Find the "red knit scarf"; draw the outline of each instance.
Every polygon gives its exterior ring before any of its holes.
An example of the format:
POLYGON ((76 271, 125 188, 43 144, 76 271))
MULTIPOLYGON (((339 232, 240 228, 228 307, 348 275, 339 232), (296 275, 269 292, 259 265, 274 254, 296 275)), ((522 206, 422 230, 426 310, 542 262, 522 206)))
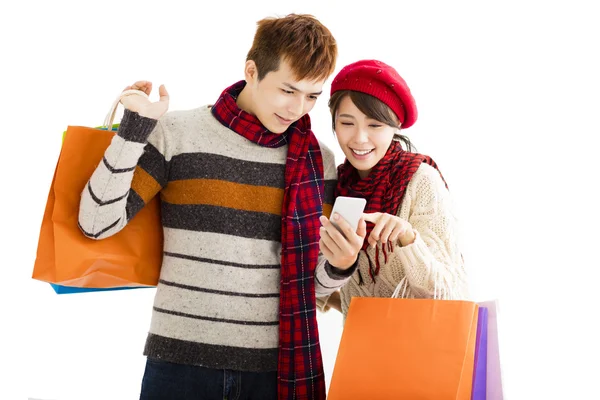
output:
MULTIPOLYGON (((400 206, 408 185, 413 175, 422 163, 426 163, 439 170, 435 162, 428 156, 404 151, 399 141, 393 141, 385 155, 363 180, 359 177, 358 172, 347 159, 338 168, 338 181, 336 191, 336 196, 345 196, 365 198, 367 202, 365 213, 381 212, 396 215, 400 206)), ((376 253, 375 262, 369 258, 366 250, 369 245, 368 238, 375 224, 367 222, 367 233, 362 248, 370 264, 369 274, 373 283, 380 270, 379 259, 380 246, 376 246, 376 253)), ((392 252, 394 247, 391 243, 381 244, 381 250, 384 255, 384 262, 387 262, 388 252, 392 252)), ((363 277, 359 275, 360 284, 363 284, 363 277)))
POLYGON ((241 81, 224 90, 212 109, 213 115, 224 125, 260 146, 277 148, 287 144, 288 148, 285 170, 285 186, 282 213, 282 245, 279 326, 278 399, 325 399, 325 385, 317 322, 314 276, 319 254, 319 217, 322 213, 324 187, 323 164, 319 143, 311 130, 310 117, 306 115, 292 125, 282 134, 276 134, 267 130, 256 117, 240 109, 235 102, 246 83, 241 81))

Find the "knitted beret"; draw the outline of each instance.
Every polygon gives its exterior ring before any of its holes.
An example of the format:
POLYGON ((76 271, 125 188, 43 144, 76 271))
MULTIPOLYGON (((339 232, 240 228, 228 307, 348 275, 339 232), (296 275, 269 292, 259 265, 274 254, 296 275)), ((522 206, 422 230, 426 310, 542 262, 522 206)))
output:
POLYGON ((405 81, 394 68, 378 60, 362 60, 345 66, 336 76, 331 85, 331 95, 340 90, 350 90, 365 93, 373 96, 385 103, 394 111, 401 123, 401 128, 406 129, 414 124, 418 115, 415 101, 405 81))

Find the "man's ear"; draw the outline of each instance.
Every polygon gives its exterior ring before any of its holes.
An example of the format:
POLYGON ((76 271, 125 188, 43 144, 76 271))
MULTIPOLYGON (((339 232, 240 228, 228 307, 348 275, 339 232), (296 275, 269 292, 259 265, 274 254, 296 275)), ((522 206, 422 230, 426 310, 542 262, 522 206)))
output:
POLYGON ((245 62, 244 72, 244 76, 247 83, 254 83, 259 80, 258 79, 258 72, 256 64, 253 60, 249 60, 245 62))

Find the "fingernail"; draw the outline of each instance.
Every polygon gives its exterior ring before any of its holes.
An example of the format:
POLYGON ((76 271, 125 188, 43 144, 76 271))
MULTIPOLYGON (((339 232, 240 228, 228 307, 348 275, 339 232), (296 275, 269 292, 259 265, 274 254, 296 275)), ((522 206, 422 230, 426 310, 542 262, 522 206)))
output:
POLYGON ((336 212, 334 215, 334 220, 339 220, 340 217, 338 213, 336 212))
POLYGON ((320 222, 323 223, 326 221, 326 217, 322 216, 320 217, 319 218, 320 222))

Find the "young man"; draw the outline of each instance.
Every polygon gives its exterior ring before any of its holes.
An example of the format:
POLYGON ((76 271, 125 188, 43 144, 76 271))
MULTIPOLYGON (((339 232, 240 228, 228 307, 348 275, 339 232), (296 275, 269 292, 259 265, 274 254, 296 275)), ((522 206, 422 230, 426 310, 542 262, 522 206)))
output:
MULTIPOLYGON (((159 89, 161 100, 152 104, 145 96, 131 95, 121 98, 126 110, 118 132, 82 195, 79 222, 84 235, 98 240, 119 232, 151 198, 161 193, 164 234, 164 259, 153 308, 152 321, 144 352, 148 358, 141 391, 141 399, 218 399, 229 398, 284 399, 325 399, 325 388, 316 317, 315 295, 323 296, 342 286, 353 273, 365 233, 345 232, 353 246, 341 246, 325 258, 319 254, 319 217, 330 212, 336 175, 333 153, 315 139, 307 113, 313 108, 325 81, 334 71, 338 46, 328 29, 311 15, 292 15, 261 20, 244 67, 245 79, 225 89, 213 106, 167 113, 169 96, 164 86, 159 89)), ((151 93, 152 83, 141 81, 127 88, 151 93)), ((343 220, 339 222, 343 229, 350 230, 343 220)))

